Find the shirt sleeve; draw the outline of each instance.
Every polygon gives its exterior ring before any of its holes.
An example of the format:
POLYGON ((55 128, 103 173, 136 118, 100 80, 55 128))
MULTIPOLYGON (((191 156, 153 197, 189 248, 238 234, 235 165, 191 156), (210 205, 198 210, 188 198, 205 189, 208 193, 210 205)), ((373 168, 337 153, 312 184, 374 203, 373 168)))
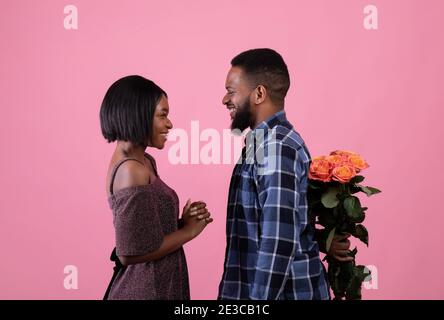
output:
POLYGON ((254 279, 250 293, 250 299, 269 300, 277 299, 282 292, 290 271, 291 264, 297 251, 300 250, 300 233, 298 220, 299 186, 300 174, 298 168, 301 163, 296 149, 278 142, 275 145, 275 152, 264 156, 263 165, 259 164, 256 181, 259 202, 262 212, 260 219, 260 237, 258 254, 254 279))
POLYGON ((116 213, 114 219, 116 242, 116 249, 117 255, 132 256, 137 255, 141 255, 153 252, 159 249, 162 243, 164 235, 163 234, 156 204, 152 191, 147 190, 142 187, 119 199, 118 204, 119 209, 116 213))

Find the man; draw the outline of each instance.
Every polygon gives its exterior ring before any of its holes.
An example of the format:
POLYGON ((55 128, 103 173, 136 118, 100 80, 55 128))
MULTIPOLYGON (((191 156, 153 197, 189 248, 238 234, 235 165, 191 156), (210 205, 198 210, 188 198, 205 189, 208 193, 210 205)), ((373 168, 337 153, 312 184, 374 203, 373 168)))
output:
MULTIPOLYGON (((240 54, 231 61, 232 66, 227 76, 226 83, 227 92, 222 102, 229 109, 232 120, 231 129, 241 132, 250 127, 240 162, 235 166, 230 184, 227 214, 227 244, 223 277, 219 287, 219 299, 329 299, 329 291, 323 266, 320 260, 318 243, 314 240, 315 232, 313 223, 308 220, 306 192, 309 166, 311 159, 305 143, 287 119, 284 109, 284 100, 290 85, 288 69, 282 57, 276 52, 270 49, 253 49, 240 54)), ((347 255, 350 244, 347 236, 334 239, 329 254, 343 261, 352 260, 347 255)))

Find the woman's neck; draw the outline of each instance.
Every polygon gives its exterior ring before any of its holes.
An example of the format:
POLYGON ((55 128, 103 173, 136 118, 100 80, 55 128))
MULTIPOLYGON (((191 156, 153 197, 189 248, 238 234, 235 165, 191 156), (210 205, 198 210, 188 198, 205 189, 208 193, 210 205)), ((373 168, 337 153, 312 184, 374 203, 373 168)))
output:
POLYGON ((145 148, 141 146, 133 144, 135 143, 124 141, 118 141, 117 144, 115 152, 116 153, 120 156, 126 157, 130 157, 138 159, 142 161, 144 161, 145 156, 144 156, 146 147, 145 148))

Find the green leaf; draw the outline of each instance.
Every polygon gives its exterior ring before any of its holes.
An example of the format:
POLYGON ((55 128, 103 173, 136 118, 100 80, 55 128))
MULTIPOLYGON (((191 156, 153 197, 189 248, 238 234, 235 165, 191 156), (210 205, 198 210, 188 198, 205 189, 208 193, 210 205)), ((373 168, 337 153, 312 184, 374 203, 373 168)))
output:
POLYGON ((353 269, 353 275, 349 285, 347 288, 345 296, 346 300, 361 300, 362 296, 361 292, 363 279, 364 279, 363 274, 364 266, 355 266, 353 269))
POLYGON ((348 253, 348 256, 353 257, 355 257, 357 253, 358 252, 356 247, 348 253))
POLYGON ((359 239, 368 246, 369 244, 368 232, 366 228, 361 224, 357 224, 359 225, 356 225, 356 229, 352 236, 354 236, 359 239))
POLYGON ((361 190, 365 193, 366 193, 366 195, 370 197, 370 196, 381 192, 380 190, 376 188, 363 186, 359 186, 361 190))
POLYGON ((369 281, 371 278, 371 273, 369 269, 365 266, 363 265, 359 265, 354 267, 354 274, 362 283, 365 279, 365 281, 369 281))
POLYGON ((339 192, 339 189, 335 187, 332 187, 328 189, 327 192, 322 195, 321 200, 322 204, 327 208, 332 208, 336 207, 339 203, 337 196, 339 192))
POLYGON ((364 267, 363 274, 364 277, 363 282, 368 282, 372 280, 371 270, 366 267, 364 267))
POLYGON ((354 194, 362 191, 361 188, 356 185, 352 184, 354 185, 351 185, 349 189, 351 194, 354 194))
POLYGON ((313 189, 318 189, 322 188, 322 184, 321 184, 322 182, 314 180, 309 180, 308 183, 309 187, 311 187, 313 189))
POLYGON ((332 213, 334 218, 338 218, 338 217, 340 214, 340 209, 337 205, 334 209, 333 207, 332 213))
POLYGON ((340 288, 347 293, 347 289, 349 286, 353 278, 354 272, 354 266, 353 262, 349 261, 351 262, 345 262, 341 263, 341 271, 338 277, 339 278, 340 288))
POLYGON ((344 201, 344 208, 346 211, 347 215, 352 221, 356 222, 361 220, 363 215, 363 213, 359 198, 358 198, 354 196, 348 196, 344 201))
POLYGON ((355 277, 353 277, 348 287, 345 295, 345 299, 348 300, 361 300, 362 298, 362 288, 361 284, 357 278, 355 277))
POLYGON ((365 177, 364 179, 364 176, 358 175, 354 177, 350 180, 350 182, 348 183, 355 184, 359 183, 363 181, 364 181, 365 177))
POLYGON ((358 218, 354 219, 350 219, 353 221, 351 222, 358 223, 362 223, 365 219, 365 212, 361 212, 361 214, 359 214, 358 218))
POLYGON ((326 252, 328 253, 330 249, 332 241, 334 237, 336 229, 336 227, 332 229, 329 234, 326 241, 326 252))
POLYGON ((319 213, 318 218, 318 223, 324 227, 325 228, 330 229, 336 225, 336 221, 331 210, 327 210, 329 211, 323 211, 319 213))

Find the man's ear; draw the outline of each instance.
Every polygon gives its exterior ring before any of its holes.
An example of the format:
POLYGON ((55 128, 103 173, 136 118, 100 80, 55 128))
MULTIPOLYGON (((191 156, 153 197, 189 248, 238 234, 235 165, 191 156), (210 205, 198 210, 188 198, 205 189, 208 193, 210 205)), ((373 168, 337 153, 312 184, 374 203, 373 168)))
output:
POLYGON ((266 98, 268 93, 266 89, 263 85, 258 85, 255 90, 254 97, 254 102, 255 104, 259 104, 265 101, 266 98))

